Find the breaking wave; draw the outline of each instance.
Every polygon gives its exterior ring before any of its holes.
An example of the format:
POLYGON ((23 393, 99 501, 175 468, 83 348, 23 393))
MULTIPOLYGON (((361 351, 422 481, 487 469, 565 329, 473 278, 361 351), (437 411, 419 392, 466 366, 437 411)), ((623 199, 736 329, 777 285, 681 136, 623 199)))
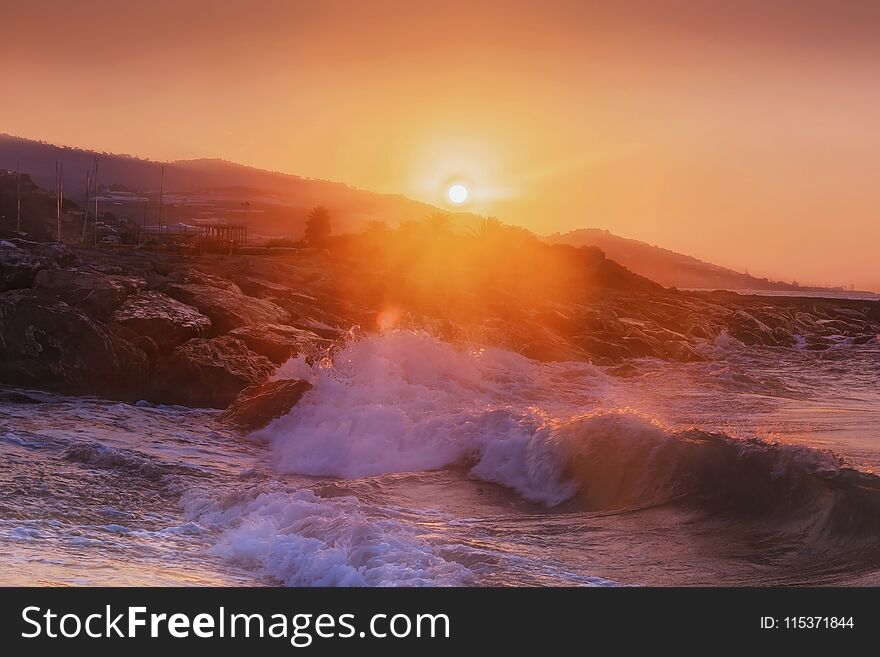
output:
POLYGON ((695 429, 676 431, 627 407, 616 382, 601 370, 581 363, 540 364, 506 351, 489 349, 463 350, 420 333, 398 332, 348 342, 330 362, 312 366, 293 360, 280 369, 279 376, 308 378, 315 388, 288 414, 254 435, 271 445, 275 467, 284 472, 351 479, 400 472, 415 472, 466 465, 471 477, 511 488, 527 500, 551 507, 568 504, 587 511, 615 512, 676 502, 720 516, 789 530, 818 540, 845 536, 880 535, 880 478, 854 470, 830 452, 800 446, 739 439, 695 429))
POLYGON ((288 490, 277 483, 241 489, 218 499, 200 492, 184 494, 183 503, 187 513, 202 525, 219 531, 219 538, 209 552, 250 568, 273 580, 288 586, 386 586, 463 585, 471 583, 471 573, 461 564, 441 558, 436 548, 418 536, 413 527, 391 518, 370 517, 355 497, 323 498, 308 490, 288 490))

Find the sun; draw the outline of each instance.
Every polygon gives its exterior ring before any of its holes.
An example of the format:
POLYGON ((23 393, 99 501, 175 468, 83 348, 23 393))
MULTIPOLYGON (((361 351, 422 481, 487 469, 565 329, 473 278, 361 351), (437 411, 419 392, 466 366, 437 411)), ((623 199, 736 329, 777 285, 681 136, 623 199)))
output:
POLYGON ((452 185, 448 188, 447 195, 448 198, 451 203, 458 205, 462 204, 468 200, 470 193, 468 189, 464 184, 457 183, 452 185))

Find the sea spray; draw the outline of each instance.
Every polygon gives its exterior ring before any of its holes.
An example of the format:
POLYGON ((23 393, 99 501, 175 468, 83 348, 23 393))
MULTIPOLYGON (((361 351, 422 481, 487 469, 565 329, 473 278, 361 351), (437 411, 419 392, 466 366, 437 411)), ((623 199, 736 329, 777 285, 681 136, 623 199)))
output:
MULTIPOLYGON (((350 479, 389 473, 432 470, 460 464, 470 464, 472 476, 516 489, 527 499, 555 505, 572 496, 577 488, 563 477, 564 462, 555 462, 552 435, 543 429, 550 418, 542 403, 560 405, 557 387, 541 390, 553 369, 512 353, 493 349, 460 349, 422 333, 402 331, 364 338, 347 344, 330 363, 302 372, 302 363, 291 363, 281 370, 312 381, 314 387, 292 411, 254 436, 271 444, 276 467, 283 472, 350 479)), ((596 396, 594 388, 607 378, 589 365, 577 364, 581 380, 571 381, 570 392, 580 401, 596 396)))

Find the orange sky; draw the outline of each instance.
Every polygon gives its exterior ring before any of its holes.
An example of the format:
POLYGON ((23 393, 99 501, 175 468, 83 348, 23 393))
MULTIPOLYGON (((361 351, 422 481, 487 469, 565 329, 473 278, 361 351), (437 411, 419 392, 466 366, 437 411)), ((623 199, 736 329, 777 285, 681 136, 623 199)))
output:
POLYGON ((466 180, 476 197, 468 209, 522 224, 541 233, 597 226, 752 273, 813 283, 847 284, 880 289, 880 83, 880 3, 835 0, 705 2, 690 0, 610 2, 430 1, 156 0, 141 3, 98 0, 0 1, 0 132, 91 148, 164 159, 212 156, 441 203, 449 180, 466 180))

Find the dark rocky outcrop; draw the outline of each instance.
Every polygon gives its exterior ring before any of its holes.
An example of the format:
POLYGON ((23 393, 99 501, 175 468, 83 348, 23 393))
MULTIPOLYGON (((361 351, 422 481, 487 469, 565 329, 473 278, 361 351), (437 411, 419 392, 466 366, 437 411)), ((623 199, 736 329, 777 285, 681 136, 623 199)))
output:
POLYGON ((213 287, 237 294, 242 294, 242 290, 233 282, 223 277, 193 268, 187 268, 170 271, 167 278, 170 283, 183 284, 192 284, 213 287))
POLYGON ((242 389, 264 382, 275 369, 275 365, 265 357, 252 351, 240 340, 230 335, 214 338, 194 338, 180 345, 156 365, 151 396, 154 401, 200 407, 226 408, 242 389))
POLYGON ((112 314, 111 321, 125 327, 138 335, 151 339, 160 351, 167 351, 188 339, 205 335, 211 330, 211 320, 196 309, 156 290, 144 290, 128 297, 120 307, 112 314))
POLYGON ((291 319, 287 311, 268 301, 245 295, 233 283, 231 289, 199 283, 171 283, 162 288, 165 293, 178 300, 197 309, 212 320, 212 335, 220 335, 242 326, 269 323, 286 323, 291 319))
POLYGON ((43 269, 36 274, 33 283, 33 288, 54 296, 71 306, 75 307, 99 319, 106 319, 121 305, 128 295, 145 288, 148 282, 140 277, 115 274, 109 274, 98 271, 81 271, 74 269, 43 269))
MULTIPOLYGON (((664 289, 609 260, 596 250, 553 247, 545 264, 562 267, 560 275, 547 278, 551 285, 518 289, 513 279, 448 282, 444 270, 426 291, 406 285, 405 274, 378 261, 259 256, 182 256, 178 254, 77 248, 15 240, 0 241, 0 290, 6 288, 0 309, 0 382, 118 398, 145 396, 158 401, 225 408, 242 389, 265 382, 277 364, 295 356, 320 357, 337 340, 390 327, 423 329, 445 340, 499 346, 538 360, 587 360, 600 365, 618 365, 632 358, 648 357, 682 362, 718 357, 712 342, 725 335, 749 346, 819 350, 874 343, 880 331, 880 304, 870 301, 744 296, 727 292, 687 292, 664 289)), ((718 345, 724 347, 732 343, 726 336, 718 345)))
POLYGON ((76 394, 98 394, 112 398, 131 398, 137 395, 147 374, 147 358, 143 351, 116 336, 101 323, 63 302, 30 290, 14 290, 0 294, 0 380, 5 383, 30 386, 76 394))
POLYGON ((290 358, 302 355, 313 355, 329 346, 332 342, 309 331, 296 328, 291 326, 278 324, 259 324, 237 328, 229 333, 230 335, 242 340, 251 350, 264 356, 276 363, 282 363, 290 358))
POLYGON ((0 241, 0 291, 12 289, 31 287, 35 278, 40 270, 49 269, 72 265, 76 262, 76 257, 70 249, 63 245, 52 243, 40 243, 17 239, 0 241))
POLYGON ((251 431, 261 428, 290 411, 313 386, 304 380, 277 380, 250 387, 242 391, 235 400, 220 417, 220 421, 245 430, 251 431))

